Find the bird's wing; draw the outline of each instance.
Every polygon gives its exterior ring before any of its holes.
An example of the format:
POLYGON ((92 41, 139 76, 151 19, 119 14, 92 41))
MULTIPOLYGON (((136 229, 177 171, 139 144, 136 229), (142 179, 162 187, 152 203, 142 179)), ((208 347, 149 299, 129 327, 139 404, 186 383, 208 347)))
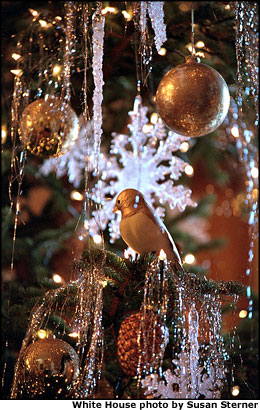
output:
POLYGON ((145 213, 159 228, 164 236, 168 239, 172 247, 174 253, 175 253, 179 263, 181 264, 181 259, 179 253, 175 244, 170 234, 165 226, 159 217, 156 217, 158 216, 154 214, 154 211, 149 204, 145 201, 145 202, 147 209, 145 207, 141 207, 143 208, 139 210, 145 213))

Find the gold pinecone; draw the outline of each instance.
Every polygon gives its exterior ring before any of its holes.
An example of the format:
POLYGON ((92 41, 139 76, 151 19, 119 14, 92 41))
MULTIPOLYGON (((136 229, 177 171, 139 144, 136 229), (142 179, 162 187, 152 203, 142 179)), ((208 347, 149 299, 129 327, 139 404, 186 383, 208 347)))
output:
POLYGON ((169 337, 168 329, 162 320, 159 315, 154 315, 147 313, 143 322, 140 340, 140 346, 138 346, 138 334, 140 330, 140 323, 142 316, 141 312, 138 312, 127 317, 122 323, 119 332, 117 346, 117 351, 119 364, 126 375, 134 377, 137 373, 138 364, 140 359, 140 370, 142 370, 149 367, 158 365, 159 360, 163 357, 164 353, 169 337), (141 355, 141 351, 145 351, 145 353, 141 355))

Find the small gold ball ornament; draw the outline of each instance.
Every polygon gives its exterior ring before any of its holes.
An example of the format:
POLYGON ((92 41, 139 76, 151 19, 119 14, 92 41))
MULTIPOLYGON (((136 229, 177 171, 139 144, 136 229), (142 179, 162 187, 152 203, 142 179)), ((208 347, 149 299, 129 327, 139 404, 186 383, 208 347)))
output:
POLYGON ((156 104, 158 112, 165 124, 173 131, 184 136, 197 137, 209 134, 218 128, 224 120, 228 112, 230 101, 230 96, 228 87, 222 76, 214 69, 207 65, 199 63, 199 60, 193 56, 188 56, 185 63, 181 64, 167 72, 159 84, 156 95, 156 104))
POLYGON ((79 129, 79 121, 77 116, 73 109, 67 104, 55 97, 50 97, 47 99, 40 99, 33 102, 26 107, 22 114, 19 124, 18 132, 19 132, 20 139, 24 147, 35 156, 47 158, 52 156, 56 157, 61 155, 68 151, 78 137, 79 129))
POLYGON ((62 398, 69 394, 76 382, 79 372, 79 358, 73 347, 61 339, 49 338, 44 339, 40 339, 29 345, 25 350, 21 359, 21 367, 19 389, 22 398, 30 398, 53 399, 62 398))

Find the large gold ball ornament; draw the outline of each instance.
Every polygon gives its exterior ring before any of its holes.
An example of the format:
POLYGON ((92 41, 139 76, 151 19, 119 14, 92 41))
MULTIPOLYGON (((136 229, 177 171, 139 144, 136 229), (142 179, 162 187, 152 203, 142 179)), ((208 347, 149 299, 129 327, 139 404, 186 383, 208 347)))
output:
POLYGON ((52 156, 56 157, 61 155, 68 151, 78 137, 79 129, 79 121, 77 116, 73 109, 67 104, 55 97, 49 97, 47 100, 43 99, 36 100, 27 106, 23 112, 19 124, 18 131, 23 147, 36 156, 48 158, 52 156))
POLYGON ((214 69, 207 65, 199 63, 195 57, 189 56, 184 64, 181 64, 167 72, 161 81, 157 90, 156 97, 156 104, 158 112, 164 122, 170 129, 178 134, 191 137, 197 137, 209 134, 218 128, 225 118, 228 112, 230 101, 230 96, 228 87, 222 76, 214 69))
POLYGON ((48 338, 43 339, 39 339, 27 347, 24 352, 21 359, 20 385, 19 390, 22 398, 60 399, 65 397, 71 392, 79 374, 79 358, 73 347, 66 342, 60 339, 48 338))

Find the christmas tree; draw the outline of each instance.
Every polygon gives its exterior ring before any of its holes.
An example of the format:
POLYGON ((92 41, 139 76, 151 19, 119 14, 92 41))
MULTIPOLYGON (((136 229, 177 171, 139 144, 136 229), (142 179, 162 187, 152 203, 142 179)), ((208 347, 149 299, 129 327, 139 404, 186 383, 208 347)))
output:
MULTIPOLYGON (((2 397, 35 399, 96 398, 225 398, 258 399, 257 381, 258 311, 257 278, 257 235, 258 165, 257 161, 258 97, 258 4, 251 2, 114 2, 16 3, 20 10, 19 20, 13 10, 13 2, 4 2, 3 14, 2 179, 3 183, 2 232, 2 335, 2 397), (154 218, 162 219, 176 245, 174 259, 148 243, 149 252, 134 251, 123 241, 119 215, 113 212, 118 194, 128 188, 140 191, 134 206, 138 208, 144 194, 154 218), (179 89, 179 94, 169 95, 179 89)), ((141 242, 146 242, 145 234, 140 231, 141 242)))

